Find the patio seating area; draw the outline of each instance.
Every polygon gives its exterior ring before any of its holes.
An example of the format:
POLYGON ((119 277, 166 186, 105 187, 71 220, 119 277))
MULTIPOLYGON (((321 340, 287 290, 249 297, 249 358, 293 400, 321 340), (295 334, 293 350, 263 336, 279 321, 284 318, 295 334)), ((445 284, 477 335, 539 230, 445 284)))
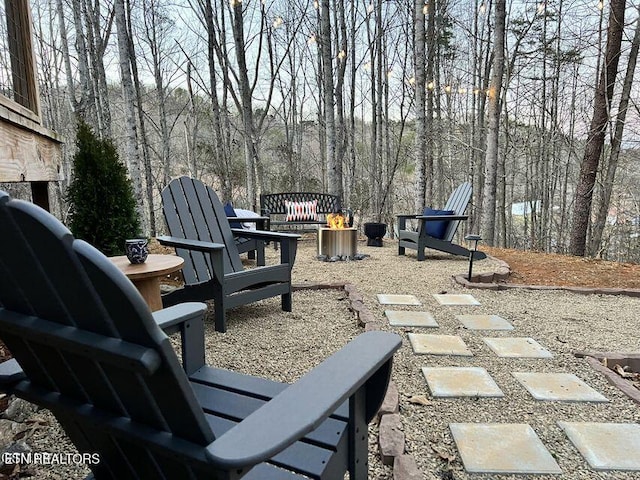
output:
MULTIPOLYGON (((452 281, 452 275, 464 273, 468 265, 467 259, 428 250, 426 261, 417 263, 412 252, 402 258, 397 255, 397 243, 386 240, 383 248, 367 247, 365 238, 359 241, 358 250, 371 256, 362 261, 326 263, 318 261, 315 240, 307 238, 299 243, 292 279, 294 286, 294 307, 292 312, 281 312, 278 297, 231 309, 228 313, 230 320, 226 334, 215 333, 212 316, 206 323, 206 360, 208 364, 290 383, 363 330, 357 323, 343 289, 314 289, 347 282, 355 286, 380 329, 401 334, 404 346, 395 354, 392 378, 399 392, 400 414, 405 441, 404 451, 414 458, 422 478, 467 480, 477 475, 468 471, 457 444, 459 432, 452 433, 451 424, 485 423, 528 425, 556 463, 560 473, 542 473, 535 477, 570 479, 592 478, 637 479, 638 471, 596 471, 580 453, 559 422, 640 423, 640 408, 584 361, 574 356, 574 352, 592 350, 629 352, 638 351, 636 320, 638 299, 619 296, 582 295, 561 291, 510 290, 503 292, 464 289, 452 281), (504 394, 500 397, 434 397, 423 373, 423 368, 484 368, 504 394), (605 398, 607 402, 537 401, 514 376, 513 372, 558 373, 573 374, 605 398), (459 336, 473 356, 415 354, 408 335, 459 336), (500 358, 484 339, 489 338, 531 338, 552 355, 548 358, 500 358), (512 326, 514 330, 479 331, 465 327, 459 316, 498 316, 512 326), (433 294, 471 294, 480 305, 441 305, 433 294), (379 302, 378 294, 414 296, 422 305, 384 305, 379 302), (411 326, 396 317, 428 312, 438 326, 411 326), (388 310, 412 313, 404 314, 384 314, 388 310)), ((378 425, 370 425, 370 479, 393 479, 393 466, 382 464, 376 448, 378 425)), ((60 430, 39 427, 34 444, 43 449, 70 449, 60 439, 60 430)), ((498 262, 488 258, 474 264, 474 272, 481 273, 497 268, 498 262)), ((497 474, 490 475, 493 480, 527 478, 529 473, 497 474)), ((279 252, 267 248, 267 264, 279 261, 279 252)), ((625 453, 632 459, 638 446, 626 440, 625 453)), ((36 468, 36 478, 45 478, 50 466, 36 468)), ((70 471, 70 478, 82 478, 82 470, 70 471)))

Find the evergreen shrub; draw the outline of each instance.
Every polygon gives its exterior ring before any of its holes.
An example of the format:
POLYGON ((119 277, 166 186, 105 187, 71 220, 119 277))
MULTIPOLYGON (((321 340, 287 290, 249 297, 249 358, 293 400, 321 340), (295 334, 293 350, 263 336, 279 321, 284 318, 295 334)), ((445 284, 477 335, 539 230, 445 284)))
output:
POLYGON ((110 140, 98 138, 86 123, 80 121, 76 138, 77 150, 73 160, 73 169, 72 180, 66 195, 70 207, 69 227, 75 237, 87 241, 108 256, 124 254, 124 245, 126 238, 140 238, 140 227, 133 190, 125 165, 119 159, 115 146, 110 140))

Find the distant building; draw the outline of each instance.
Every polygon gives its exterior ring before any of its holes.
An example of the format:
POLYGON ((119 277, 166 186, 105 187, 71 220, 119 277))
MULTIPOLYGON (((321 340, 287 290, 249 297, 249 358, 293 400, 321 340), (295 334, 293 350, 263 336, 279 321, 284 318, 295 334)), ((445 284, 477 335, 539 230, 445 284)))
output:
POLYGON ((540 200, 530 200, 532 201, 513 203, 511 205, 511 216, 521 216, 530 215, 534 211, 539 214, 540 210, 541 204, 540 200))

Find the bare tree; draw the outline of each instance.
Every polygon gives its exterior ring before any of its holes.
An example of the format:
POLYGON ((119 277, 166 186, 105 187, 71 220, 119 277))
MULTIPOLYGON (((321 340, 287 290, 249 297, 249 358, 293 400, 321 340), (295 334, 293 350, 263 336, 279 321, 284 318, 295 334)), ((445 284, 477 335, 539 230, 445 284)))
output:
POLYGON ((572 255, 584 256, 585 252, 591 209, 593 193, 599 163, 604 143, 606 130, 609 121, 610 107, 618 68, 624 24, 625 0, 611 0, 607 36, 607 42, 603 66, 595 93, 594 110, 580 171, 575 197, 569 251, 572 255))
POLYGON ((414 60, 415 110, 416 125, 415 144, 415 168, 416 174, 415 211, 419 211, 425 206, 426 186, 426 151, 427 147, 425 110, 426 106, 426 83, 425 60, 426 55, 425 40, 425 4, 423 0, 415 0, 414 5, 415 24, 414 39, 414 60))
POLYGON ((144 233, 148 232, 148 224, 144 204, 144 194, 140 156, 139 158, 136 117, 136 97, 131 70, 131 62, 129 44, 129 30, 127 24, 127 17, 124 0, 115 0, 114 4, 118 46, 119 61, 125 112, 126 158, 131 178, 138 211, 144 233))
POLYGON ((324 108, 324 121, 326 136, 326 152, 328 183, 328 192, 336 195, 343 196, 341 159, 337 158, 337 141, 335 115, 334 74, 333 61, 330 10, 330 0, 320 0, 320 33, 318 42, 320 53, 320 57, 322 64, 322 73, 324 108))
POLYGON ((487 130, 487 140, 482 207, 481 232, 484 241, 489 245, 494 245, 495 225, 496 215, 495 211, 496 201, 496 188, 499 147, 500 119, 501 108, 500 103, 504 69, 504 55, 506 12, 506 0, 496 0, 495 9, 494 52, 493 72, 489 92, 489 109, 488 113, 489 123, 487 130))
MULTIPOLYGON (((636 27, 630 52, 621 96, 615 123, 615 129, 613 137, 611 140, 611 146, 597 214, 593 227, 590 240, 589 255, 597 256, 602 247, 602 243, 603 233, 607 217, 617 169, 618 165, 624 129, 630 98, 640 44, 640 19, 636 19, 636 27)), ((640 6, 638 11, 640 14, 640 6)))

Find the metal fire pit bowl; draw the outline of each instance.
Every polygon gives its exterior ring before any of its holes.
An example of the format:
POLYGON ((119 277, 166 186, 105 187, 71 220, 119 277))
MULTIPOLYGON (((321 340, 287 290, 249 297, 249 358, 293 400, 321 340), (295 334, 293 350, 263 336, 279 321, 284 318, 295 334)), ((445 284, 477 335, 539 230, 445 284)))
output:
POLYGON ((335 257, 351 259, 355 258, 357 254, 357 228, 333 229, 322 227, 318 231, 318 257, 322 256, 330 258, 335 257))

